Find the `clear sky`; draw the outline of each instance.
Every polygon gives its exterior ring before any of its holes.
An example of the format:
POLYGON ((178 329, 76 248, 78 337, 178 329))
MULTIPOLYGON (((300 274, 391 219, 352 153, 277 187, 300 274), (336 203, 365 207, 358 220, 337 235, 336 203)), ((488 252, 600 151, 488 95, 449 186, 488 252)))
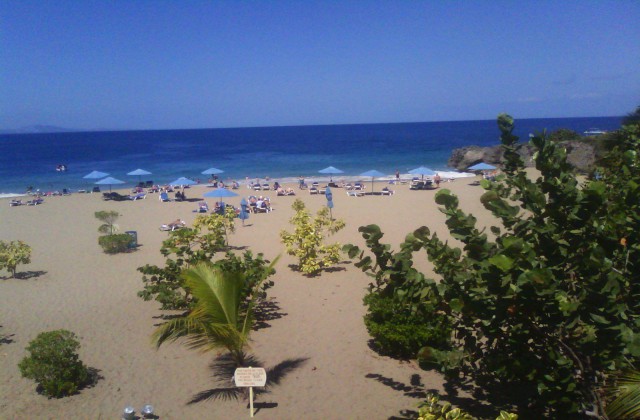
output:
POLYGON ((157 129, 494 119, 499 112, 508 112, 517 118, 625 115, 640 104, 640 1, 528 1, 180 1, 0 0, 0 130, 40 124, 76 129, 157 129))

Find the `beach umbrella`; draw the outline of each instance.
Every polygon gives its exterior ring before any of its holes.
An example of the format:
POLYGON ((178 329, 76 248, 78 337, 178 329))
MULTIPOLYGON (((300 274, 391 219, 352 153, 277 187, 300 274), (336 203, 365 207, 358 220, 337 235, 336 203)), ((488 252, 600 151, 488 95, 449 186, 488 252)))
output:
POLYGON ((95 184, 102 185, 109 185, 111 191, 112 184, 113 185, 120 184, 124 184, 125 182, 114 178, 112 177, 108 177, 95 182, 95 184))
POLYGON ((495 166, 481 162, 479 163, 469 167, 468 170, 477 171, 493 170, 497 169, 495 166))
POLYGON ((328 167, 318 171, 319 173, 326 174, 330 174, 330 182, 332 182, 332 175, 335 174, 340 174, 345 172, 341 170, 332 166, 330 166, 328 167))
POLYGON ((238 216, 242 221, 243 227, 245 224, 245 220, 249 218, 248 205, 248 204, 245 198, 243 197, 240 203, 241 209, 241 210, 238 216))
MULTIPOLYGON (((212 197, 219 198, 231 197, 238 196, 238 194, 234 192, 224 188, 217 188, 207 192, 203 195, 203 197, 208 198, 212 197)), ((224 209, 224 204, 221 199, 221 204, 224 209)))
POLYGON ((98 171, 93 171, 83 177, 85 179, 97 179, 106 177, 110 174, 98 171))
POLYGON ((423 180, 425 175, 430 176, 432 176, 436 174, 436 172, 426 167, 422 166, 419 167, 409 171, 410 174, 417 175, 422 175, 423 180))
POLYGON ((191 179, 183 177, 181 177, 169 183, 169 185, 173 186, 177 186, 192 185, 197 184, 197 182, 191 179))
POLYGON ((146 175, 150 175, 151 173, 151 172, 141 169, 137 169, 128 173, 127 174, 127 175, 132 176, 138 176, 139 178, 139 182, 141 182, 141 176, 146 175))
POLYGON ((372 177, 372 188, 371 190, 373 194, 374 178, 377 177, 381 177, 387 175, 377 170, 370 170, 360 174, 360 176, 369 177, 369 176, 372 177))
POLYGON ((202 172, 202 174, 207 175, 216 175, 224 172, 225 171, 215 168, 212 167, 202 172))

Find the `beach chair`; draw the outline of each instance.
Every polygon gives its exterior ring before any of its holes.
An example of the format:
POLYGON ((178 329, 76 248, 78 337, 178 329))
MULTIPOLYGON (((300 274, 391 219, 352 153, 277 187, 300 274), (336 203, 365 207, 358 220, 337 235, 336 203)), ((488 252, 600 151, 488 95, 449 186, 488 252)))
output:
POLYGON ((128 196, 129 200, 135 201, 141 199, 145 199, 146 197, 146 193, 139 193, 137 194, 128 196))
POLYGON ((182 220, 179 220, 166 224, 161 225, 159 229, 162 231, 173 231, 177 230, 186 226, 186 223, 182 220))
POLYGON ((10 201, 10 207, 16 206, 20 206, 24 204, 21 202, 23 201, 14 199, 10 201))
POLYGON ((318 188, 314 186, 313 185, 310 189, 309 187, 309 193, 312 194, 318 194, 318 188))
POLYGON ((381 194, 384 195, 390 196, 394 194, 394 191, 392 190, 388 190, 390 189, 386 187, 381 190, 381 194))
POLYGON ((70 189, 69 191, 67 188, 63 188, 62 193, 62 195, 66 196, 71 195, 70 189))
POLYGON ((198 208, 193 212, 202 213, 206 213, 209 211, 208 204, 204 201, 202 201, 198 203, 198 208))
POLYGON ((346 192, 348 196, 353 197, 361 197, 365 195, 365 193, 361 191, 353 190, 347 190, 346 192))
POLYGON ((167 192, 161 192, 159 196, 159 200, 162 202, 167 202, 171 201, 167 192))
POLYGON ((28 201, 27 200, 27 205, 33 206, 42 204, 44 201, 41 197, 35 199, 28 201))
POLYGON ((92 189, 92 193, 97 193, 101 192, 100 189, 100 187, 96 186, 95 185, 92 189))
POLYGON ((410 186, 410 190, 420 190, 424 189, 425 184, 424 181, 412 181, 410 186))

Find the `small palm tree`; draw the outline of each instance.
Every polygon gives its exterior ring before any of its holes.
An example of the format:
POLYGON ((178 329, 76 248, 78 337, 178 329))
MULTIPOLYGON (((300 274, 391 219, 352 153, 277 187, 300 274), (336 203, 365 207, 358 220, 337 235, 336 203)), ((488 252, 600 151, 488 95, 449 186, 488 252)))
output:
POLYGON ((197 300, 195 307, 188 313, 181 317, 171 320, 157 328, 152 337, 152 342, 159 348, 165 341, 175 341, 180 338, 185 338, 189 348, 207 351, 222 348, 228 350, 236 365, 243 366, 245 359, 244 347, 247 344, 253 320, 253 309, 256 296, 255 292, 262 282, 258 283, 249 297, 248 303, 242 293, 245 280, 243 273, 237 272, 224 272, 208 263, 201 263, 184 271, 183 276, 186 286, 197 300))

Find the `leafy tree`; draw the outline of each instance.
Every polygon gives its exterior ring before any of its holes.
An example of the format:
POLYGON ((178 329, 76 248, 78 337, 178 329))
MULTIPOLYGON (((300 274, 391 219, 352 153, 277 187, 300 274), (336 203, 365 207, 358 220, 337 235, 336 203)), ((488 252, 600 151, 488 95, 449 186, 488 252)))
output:
MULTIPOLYGON (((161 309, 187 309, 195 303, 194 297, 181 276, 183 270, 194 266, 202 262, 213 262, 216 254, 225 249, 224 228, 219 222, 225 220, 220 216, 214 217, 201 218, 193 228, 176 230, 169 233, 169 238, 164 241, 160 250, 161 254, 166 258, 164 266, 148 265, 137 268, 143 275, 144 289, 137 294, 145 300, 154 299, 162 304, 161 309)), ((254 257, 251 251, 247 251, 240 257, 228 251, 222 259, 213 263, 224 270, 230 270, 244 272, 246 284, 243 290, 244 295, 248 294, 263 277, 267 278, 275 273, 261 253, 254 257)), ((260 297, 264 298, 267 290, 274 282, 264 281, 261 285, 261 292, 260 297)))
POLYGON ((569 129, 562 128, 556 130, 552 132, 548 135, 548 139, 552 141, 568 141, 583 140, 582 136, 578 133, 574 131, 569 129))
POLYGON ((152 340, 158 348, 167 341, 174 341, 180 338, 185 338, 187 344, 190 348, 208 351, 223 348, 227 350, 238 367, 243 366, 245 354, 244 349, 247 344, 253 320, 253 309, 258 295, 254 291, 260 287, 258 282, 247 298, 243 292, 246 283, 242 272, 223 271, 208 263, 201 263, 184 271, 182 275, 186 285, 196 298, 196 302, 193 309, 183 316, 170 320, 159 327, 152 335, 152 340))
POLYGON ((19 264, 29 264, 31 261, 31 256, 32 248, 21 240, 6 242, 0 240, 0 269, 5 269, 11 273, 11 277, 15 277, 16 269, 19 264))
POLYGON ((325 207, 318 211, 316 216, 312 217, 302 200, 296 199, 292 206, 296 213, 290 221, 295 227, 294 232, 290 233, 283 229, 280 234, 281 239, 286 248, 288 254, 297 257, 299 262, 298 267, 305 274, 315 274, 322 269, 338 262, 340 257, 340 244, 334 244, 324 245, 324 236, 333 234, 344 228, 345 224, 343 220, 334 220, 329 217, 329 209, 325 207))
POLYGON ((216 235, 218 238, 223 239, 222 245, 225 246, 228 244, 228 233, 235 233, 235 222, 236 214, 234 209, 226 206, 224 215, 214 213, 206 215, 199 215, 194 222, 194 228, 198 229, 203 227, 209 230, 211 235, 216 235))
POLYGON ((66 330, 57 330, 41 333, 30 343, 26 349, 30 354, 23 359, 18 365, 23 377, 35 380, 45 395, 57 398, 75 393, 81 386, 86 384, 90 378, 89 371, 79 358, 77 352, 80 346, 74 333, 66 330))
POLYGON ((622 125, 640 125, 640 106, 638 106, 635 110, 635 111, 628 114, 623 118, 622 125))
MULTIPOLYGON (((406 282, 396 278, 395 294, 412 301, 424 294, 426 301, 448 316, 454 331, 452 346, 461 355, 457 369, 448 372, 473 381, 485 390, 495 402, 501 397, 532 417, 547 415, 558 418, 580 415, 605 417, 601 388, 615 370, 626 367, 634 357, 640 356, 640 254, 640 171, 638 127, 626 127, 622 130, 625 142, 613 152, 610 165, 602 170, 602 178, 579 184, 566 161, 566 152, 557 143, 548 141, 544 134, 534 136, 530 142, 536 150, 533 161, 541 176, 534 180, 528 177, 517 151, 517 137, 512 134, 514 120, 506 114, 498 117, 504 153, 503 175, 495 183, 482 181, 487 192, 481 198, 482 204, 494 214, 503 227, 491 227, 492 239, 476 226, 476 219, 458 209, 458 199, 447 190, 436 193, 436 202, 441 205, 451 236, 462 243, 462 248, 452 247, 423 227, 408 235, 401 249, 425 250, 441 280, 407 278, 406 282)), ((363 269, 378 272, 360 253, 359 263, 363 269)), ((436 359, 446 354, 426 348, 422 355, 436 359)), ((386 275, 380 278, 389 283, 393 277, 386 275)))
POLYGON ((112 235, 118 231, 119 227, 114 223, 120 215, 117 211, 99 211, 94 213, 95 217, 99 220, 105 223, 99 227, 98 230, 100 233, 112 235))

